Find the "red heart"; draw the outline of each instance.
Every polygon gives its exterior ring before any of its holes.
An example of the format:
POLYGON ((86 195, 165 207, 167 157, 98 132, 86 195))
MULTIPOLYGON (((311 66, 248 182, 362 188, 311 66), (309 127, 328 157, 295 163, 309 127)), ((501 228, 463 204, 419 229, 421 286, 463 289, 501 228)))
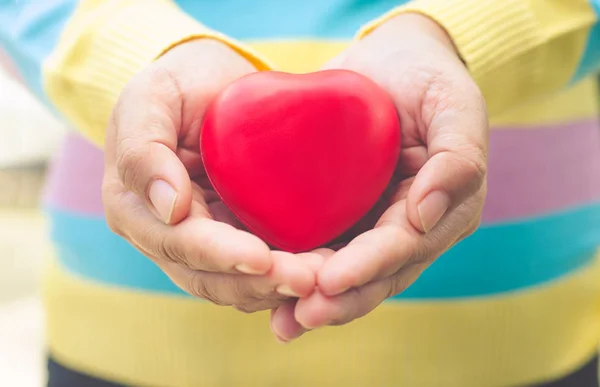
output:
POLYGON ((209 107, 204 118, 200 141, 202 158, 209 178, 220 197, 249 230, 273 246, 292 252, 306 251, 323 245, 341 234, 358 221, 376 202, 389 182, 399 158, 400 148, 400 125, 396 109, 389 95, 372 81, 354 72, 341 70, 328 70, 309 74, 296 75, 279 72, 260 72, 243 77, 224 90, 209 107))

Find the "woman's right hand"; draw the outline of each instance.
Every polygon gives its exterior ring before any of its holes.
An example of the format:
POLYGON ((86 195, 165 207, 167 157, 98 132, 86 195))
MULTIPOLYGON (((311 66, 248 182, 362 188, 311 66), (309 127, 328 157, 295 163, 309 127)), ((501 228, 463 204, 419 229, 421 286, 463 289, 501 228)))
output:
POLYGON ((201 39, 185 43, 172 49, 133 78, 123 92, 114 109, 106 137, 103 200, 108 226, 158 265, 178 286, 191 295, 222 305, 230 305, 242 311, 249 312, 274 308, 289 298, 309 296, 315 288, 314 267, 318 266, 320 257, 315 254, 295 255, 271 250, 259 238, 243 230, 213 190, 204 170, 199 149, 199 133, 206 108, 218 92, 240 77, 257 70, 230 47, 214 40, 201 39))

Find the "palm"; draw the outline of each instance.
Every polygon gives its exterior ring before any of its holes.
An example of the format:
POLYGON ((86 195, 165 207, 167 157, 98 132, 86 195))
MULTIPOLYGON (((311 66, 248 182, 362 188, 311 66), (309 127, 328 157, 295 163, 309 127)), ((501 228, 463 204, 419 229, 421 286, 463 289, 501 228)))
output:
POLYGON ((425 268, 454 243, 474 231, 478 224, 485 196, 488 130, 485 103, 477 86, 460 60, 449 37, 434 21, 417 14, 407 14, 388 21, 352 46, 342 55, 330 62, 327 67, 356 71, 374 80, 388 92, 396 106, 402 130, 402 151, 398 165, 388 187, 372 210, 354 227, 336 241, 348 245, 339 251, 319 250, 325 261, 317 273, 318 292, 291 305, 286 305, 273 312, 271 327, 277 335, 288 340, 297 338, 307 330, 329 325, 345 324, 370 312, 388 297, 400 293, 414 282, 425 268))
MULTIPOLYGON (((428 160, 428 152, 426 144, 426 140, 418 129, 421 125, 409 119, 401 120, 401 126, 402 138, 400 159, 387 187, 370 211, 357 223, 341 236, 331 243, 329 247, 333 247, 336 250, 345 245, 357 236, 375 227, 378 222, 385 222, 384 215, 387 209, 393 206, 402 206, 407 198, 408 192, 414 179, 418 172, 428 160)), ((402 116, 404 112, 400 111, 398 116, 402 116)), ((407 103, 404 107, 411 106, 407 103)), ((416 92, 413 87, 412 92, 416 92)))
POLYGON ((190 111, 183 111, 181 129, 176 153, 188 172, 192 183, 192 189, 194 205, 199 205, 205 207, 212 218, 215 220, 229 224, 239 229, 243 229, 242 225, 222 201, 215 191, 208 177, 202 161, 199 141, 203 110, 197 110, 187 109, 190 111))

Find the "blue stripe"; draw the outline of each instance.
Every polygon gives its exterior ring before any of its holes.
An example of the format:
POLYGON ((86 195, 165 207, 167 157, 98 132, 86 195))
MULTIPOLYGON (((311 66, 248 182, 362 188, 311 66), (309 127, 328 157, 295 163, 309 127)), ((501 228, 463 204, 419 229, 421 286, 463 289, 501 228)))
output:
POLYGON ((184 294, 154 263, 136 250, 123 239, 111 232, 103 218, 78 215, 55 209, 49 209, 48 213, 51 226, 51 234, 60 263, 73 273, 107 284, 155 292, 184 294))
POLYGON ((600 203, 557 214, 516 223, 508 223, 482 227, 469 238, 458 244, 441 257, 406 291, 395 298, 402 299, 441 298, 488 295, 516 290, 558 278, 584 266, 592 261, 600 244, 600 203))
MULTIPOLYGON (((487 295, 516 290, 553 280, 584 266, 592 260, 596 249, 600 242, 600 203, 567 212, 529 220, 521 223, 484 226, 471 237, 460 243, 435 262, 412 287, 395 299, 412 299, 447 298, 487 295)), ((120 238, 111 233, 103 219, 79 216, 55 209, 49 209, 52 228, 52 235, 57 247, 60 262, 71 272, 106 284, 156 292, 184 294, 155 265, 120 238)))
POLYGON ((178 5, 189 14, 201 21, 206 25, 238 39, 283 39, 296 38, 347 39, 353 37, 360 27, 371 20, 406 2, 408 0, 177 0, 178 5))
POLYGON ((600 70, 600 0, 590 0, 593 7, 598 17, 595 26, 591 29, 585 51, 579 66, 573 78, 574 82, 578 81, 591 74, 600 70))
POLYGON ((79 1, 76 0, 28 1, 27 0, 15 1, 0 0, 0 44, 18 68, 26 83, 38 98, 48 106, 52 106, 43 91, 41 68, 42 64, 54 48, 66 22, 72 14, 79 1))

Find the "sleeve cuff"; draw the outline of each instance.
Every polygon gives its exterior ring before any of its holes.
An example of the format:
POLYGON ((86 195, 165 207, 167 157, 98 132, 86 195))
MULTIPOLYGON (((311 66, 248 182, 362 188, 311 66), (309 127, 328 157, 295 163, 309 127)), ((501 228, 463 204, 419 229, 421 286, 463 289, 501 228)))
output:
POLYGON ((363 27, 356 37, 360 39, 388 20, 403 13, 420 13, 432 19, 446 29, 464 62, 484 93, 491 114, 500 112, 515 103, 540 94, 554 91, 568 83, 585 44, 585 27, 593 22, 584 7, 575 4, 534 7, 531 1, 523 0, 415 0, 399 7, 363 27), (561 63, 560 68, 548 63, 561 63), (513 85, 510 91, 506 85, 513 85))
MULTIPOLYGON (((371 32, 380 25, 398 15, 410 12, 422 14, 434 20, 446 29, 473 75, 476 76, 512 60, 523 53, 540 44, 544 37, 539 33, 540 29, 534 14, 526 1, 516 0, 491 1, 487 0, 416 0, 395 9, 367 25, 359 32, 358 37, 362 38, 371 32)), ((529 71, 533 71, 537 63, 529 63, 529 71)))
POLYGON ((126 84, 136 73, 170 49, 189 40, 204 38, 214 39, 227 44, 260 70, 272 69, 270 64, 251 49, 232 39, 205 27, 176 7, 171 1, 163 0, 131 1, 108 1, 106 6, 95 6, 82 3, 65 29, 57 47, 44 65, 45 88, 52 101, 63 114, 94 143, 101 145, 104 140, 105 129, 113 107, 126 84))

